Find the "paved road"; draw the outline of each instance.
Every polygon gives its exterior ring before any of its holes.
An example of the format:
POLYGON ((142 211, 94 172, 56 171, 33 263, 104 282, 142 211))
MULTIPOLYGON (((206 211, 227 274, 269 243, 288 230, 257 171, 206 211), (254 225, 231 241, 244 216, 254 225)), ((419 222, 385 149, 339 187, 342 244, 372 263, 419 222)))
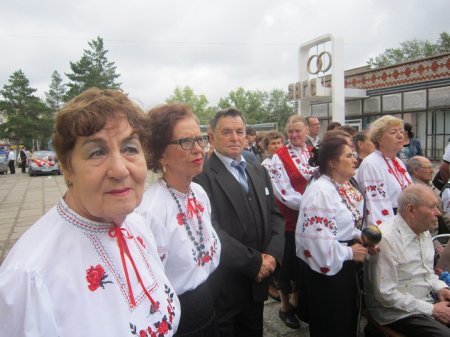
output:
MULTIPOLYGON (((31 177, 27 174, 23 174, 19 172, 14 175, 0 175, 0 263, 4 260, 9 250, 21 235, 38 219, 48 210, 53 207, 65 192, 66 187, 62 176, 45 176, 31 177)), ((309 336, 305 323, 300 330, 293 330, 285 326, 278 317, 279 303, 270 300, 265 303, 264 322, 264 337, 288 337, 292 336, 301 337, 305 337, 309 336)))

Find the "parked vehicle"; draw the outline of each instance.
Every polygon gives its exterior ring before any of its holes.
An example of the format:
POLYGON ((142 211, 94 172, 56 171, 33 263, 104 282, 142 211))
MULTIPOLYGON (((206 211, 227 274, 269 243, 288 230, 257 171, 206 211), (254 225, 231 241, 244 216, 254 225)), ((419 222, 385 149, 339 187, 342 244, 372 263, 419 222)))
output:
POLYGON ((0 173, 3 174, 3 175, 8 173, 8 168, 9 170, 8 163, 8 157, 5 151, 0 151, 0 173))
POLYGON ((55 152, 51 151, 36 151, 32 153, 29 162, 29 176, 33 176, 41 174, 61 174, 60 167, 57 161, 55 152))

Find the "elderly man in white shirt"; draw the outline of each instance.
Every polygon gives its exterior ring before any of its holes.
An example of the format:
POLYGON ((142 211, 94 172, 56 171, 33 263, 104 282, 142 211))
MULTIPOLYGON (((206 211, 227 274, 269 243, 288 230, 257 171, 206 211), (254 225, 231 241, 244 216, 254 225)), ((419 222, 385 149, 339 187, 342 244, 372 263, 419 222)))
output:
POLYGON ((380 251, 378 255, 370 257, 365 264, 365 291, 367 308, 375 321, 382 325, 386 325, 407 336, 450 336, 450 330, 447 326, 450 322, 450 292, 445 282, 439 280, 433 270, 434 251, 429 230, 436 226, 438 217, 440 213, 437 207, 437 200, 435 194, 427 185, 413 184, 403 190, 398 199, 398 214, 380 226, 383 238, 379 245, 380 251), (431 293, 435 292, 437 296, 437 301, 431 293))

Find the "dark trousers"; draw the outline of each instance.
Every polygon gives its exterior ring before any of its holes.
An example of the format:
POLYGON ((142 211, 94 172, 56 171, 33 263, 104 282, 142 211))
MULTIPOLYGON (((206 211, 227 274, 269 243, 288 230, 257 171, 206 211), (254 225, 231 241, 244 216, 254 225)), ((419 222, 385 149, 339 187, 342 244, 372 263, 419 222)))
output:
POLYGON ((242 310, 234 316, 230 317, 223 316, 218 319, 218 328, 220 337, 263 337, 263 318, 264 302, 245 301, 243 304, 242 310))
POLYGON ((21 167, 21 171, 22 173, 26 173, 26 161, 22 161, 21 167))
POLYGON ((222 282, 217 294, 214 289, 215 299, 216 321, 220 337, 263 337, 263 319, 264 301, 255 301, 253 297, 252 282, 245 278, 237 277, 235 278, 227 279, 227 283, 233 283, 231 287, 228 287, 222 282))
POLYGON ((10 171, 11 174, 15 174, 15 164, 14 160, 10 160, 8 163, 8 164, 10 171))
POLYGON ((296 255, 295 236, 295 232, 285 232, 285 245, 283 259, 280 267, 278 271, 277 278, 278 285, 281 291, 284 295, 288 295, 292 292, 297 291, 298 285, 297 287, 299 273, 299 269, 300 259, 296 255), (294 289, 290 286, 292 281, 294 285, 294 289))
POLYGON ((446 337, 450 336, 450 329, 445 325, 433 319, 432 317, 424 315, 412 315, 387 325, 402 334, 409 337, 427 337, 431 336, 436 337, 446 337))

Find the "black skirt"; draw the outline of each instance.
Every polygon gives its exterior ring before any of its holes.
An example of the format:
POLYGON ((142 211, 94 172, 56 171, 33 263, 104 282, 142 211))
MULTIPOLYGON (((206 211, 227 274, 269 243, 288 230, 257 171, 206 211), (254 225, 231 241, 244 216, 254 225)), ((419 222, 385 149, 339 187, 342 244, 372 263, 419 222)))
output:
POLYGON ((300 263, 299 298, 299 315, 302 320, 309 323, 310 337, 333 337, 338 336, 352 337, 356 336, 358 314, 357 307, 359 296, 356 278, 356 263, 353 261, 345 261, 342 268, 336 275, 329 276, 313 271, 302 259, 300 263))
POLYGON ((206 281, 195 289, 184 293, 178 296, 181 308, 181 315, 179 325, 176 334, 173 336, 180 337, 218 337, 218 332, 215 320, 215 314, 212 294, 206 281))

